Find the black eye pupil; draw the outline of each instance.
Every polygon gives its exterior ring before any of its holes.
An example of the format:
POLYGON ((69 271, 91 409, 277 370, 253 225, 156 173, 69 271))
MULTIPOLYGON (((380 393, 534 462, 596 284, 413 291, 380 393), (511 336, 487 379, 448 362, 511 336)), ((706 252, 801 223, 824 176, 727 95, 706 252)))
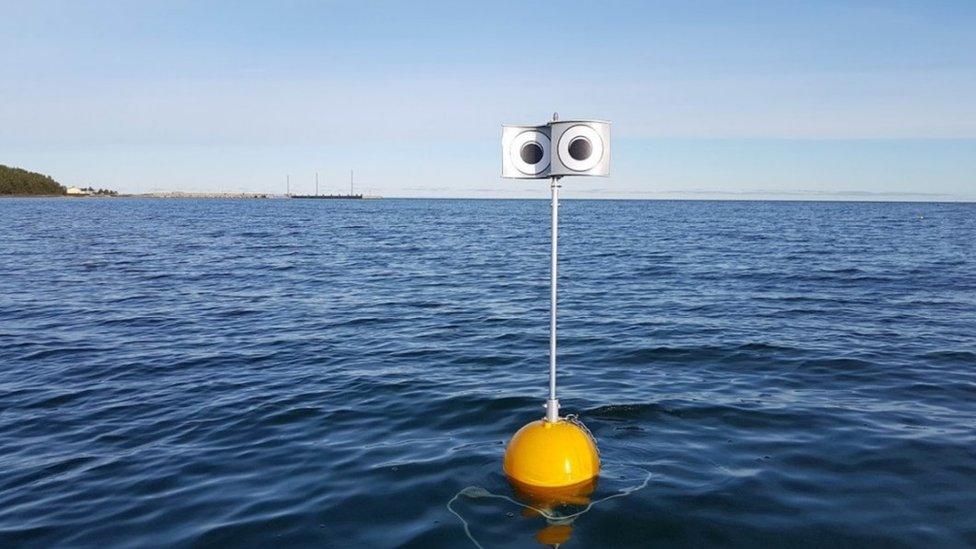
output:
POLYGON ((543 149, 536 143, 527 143, 521 148, 520 153, 521 159, 528 164, 533 165, 541 161, 543 156, 543 149))
POLYGON ((589 158, 592 153, 592 144, 586 138, 578 137, 571 141, 568 150, 569 154, 574 160, 581 161, 589 158))

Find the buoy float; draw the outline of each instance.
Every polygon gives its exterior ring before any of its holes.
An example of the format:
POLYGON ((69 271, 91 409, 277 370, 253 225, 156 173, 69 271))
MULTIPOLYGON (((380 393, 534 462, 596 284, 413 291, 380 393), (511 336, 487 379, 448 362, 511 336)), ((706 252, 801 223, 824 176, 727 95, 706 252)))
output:
POLYGON ((559 403, 556 397, 556 363, 558 236, 558 191, 560 178, 565 175, 609 175, 609 123, 601 121, 558 121, 558 115, 554 113, 552 121, 544 126, 503 126, 503 177, 538 179, 549 176, 551 192, 551 231, 549 389, 545 418, 530 422, 517 431, 508 444, 504 455, 503 470, 517 488, 546 491, 570 487, 592 490, 600 471, 600 458, 595 441, 587 429, 574 417, 559 417, 559 403))
POLYGON ((531 488, 560 488, 591 483, 600 472, 600 460, 595 441, 580 425, 560 417, 555 423, 542 419, 531 422, 520 429, 512 438, 507 447, 504 459, 503 470, 510 479, 527 486, 523 491, 531 492, 531 488))

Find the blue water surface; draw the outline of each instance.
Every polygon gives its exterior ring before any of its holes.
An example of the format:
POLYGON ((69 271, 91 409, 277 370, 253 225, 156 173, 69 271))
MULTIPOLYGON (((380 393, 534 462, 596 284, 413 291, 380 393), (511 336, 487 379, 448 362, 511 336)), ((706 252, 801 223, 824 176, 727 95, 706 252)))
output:
MULTIPOLYGON (((467 485, 513 497, 500 468, 506 439, 523 424, 542 415, 548 364, 548 201, 459 200, 302 201, 296 200, 0 199, 0 546, 197 547, 475 547, 445 504, 467 485)), ((574 521, 564 547, 733 546, 757 547, 976 546, 976 204, 571 201, 562 206, 560 302, 560 395, 565 411, 579 413, 599 442, 605 469, 593 499, 613 495, 651 474, 647 488, 599 503, 574 521)), ((502 499, 460 497, 452 504, 483 547, 535 547, 547 521, 502 499)))

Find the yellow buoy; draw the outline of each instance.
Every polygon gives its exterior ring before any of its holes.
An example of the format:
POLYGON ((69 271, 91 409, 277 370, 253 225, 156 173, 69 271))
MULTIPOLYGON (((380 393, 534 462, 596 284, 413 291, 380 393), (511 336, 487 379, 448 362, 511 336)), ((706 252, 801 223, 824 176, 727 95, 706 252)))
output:
POLYGON ((592 481, 599 474, 600 460, 595 442, 588 432, 576 423, 560 418, 554 422, 542 419, 527 424, 516 433, 508 444, 504 458, 503 469, 507 476, 519 483, 533 487, 551 488, 571 486, 592 481))

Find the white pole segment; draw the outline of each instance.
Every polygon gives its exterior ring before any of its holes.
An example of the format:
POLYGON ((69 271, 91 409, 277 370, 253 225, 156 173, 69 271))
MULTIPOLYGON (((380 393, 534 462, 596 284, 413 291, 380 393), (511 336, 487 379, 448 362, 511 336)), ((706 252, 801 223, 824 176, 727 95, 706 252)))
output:
POLYGON ((556 395, 556 372, 557 312, 558 238, 558 177, 551 177, 551 254, 550 337, 549 397, 546 408, 546 420, 550 422, 558 422, 559 414, 559 404, 556 395))

